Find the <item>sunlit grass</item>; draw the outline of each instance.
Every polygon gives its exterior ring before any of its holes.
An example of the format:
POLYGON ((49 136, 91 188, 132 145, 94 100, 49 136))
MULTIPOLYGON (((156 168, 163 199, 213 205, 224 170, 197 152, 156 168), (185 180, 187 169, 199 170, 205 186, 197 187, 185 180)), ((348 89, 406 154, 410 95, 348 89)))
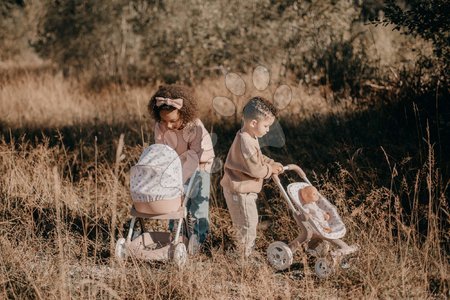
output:
MULTIPOLYGON (((301 250, 296 253, 294 266, 284 272, 276 272, 264 261, 265 249, 273 240, 293 240, 298 233, 288 208, 270 181, 260 199, 261 212, 266 223, 258 231, 257 251, 261 256, 254 261, 242 261, 236 258, 231 241, 231 223, 220 188, 216 186, 221 172, 214 174, 211 198, 211 234, 205 252, 191 259, 182 271, 172 264, 150 264, 132 260, 120 264, 110 256, 110 239, 122 235, 129 220, 128 170, 142 150, 142 143, 150 141, 151 128, 145 107, 154 88, 110 88, 99 93, 86 91, 78 83, 45 73, 39 77, 31 75, 3 83, 0 92, 0 119, 4 128, 53 128, 57 136, 11 137, 5 129, 0 144, 0 252, 0 284, 2 298, 36 298, 43 299, 70 298, 144 299, 148 298, 221 299, 252 298, 256 299, 291 298, 321 299, 336 298, 445 298, 448 294, 448 256, 442 243, 448 239, 448 229, 442 228, 443 218, 448 218, 447 198, 448 182, 443 180, 435 158, 433 146, 428 135, 422 137, 426 142, 426 162, 415 169, 400 171, 387 155, 375 163, 383 172, 366 168, 358 159, 368 159, 358 151, 345 166, 337 164, 335 170, 316 174, 309 170, 310 179, 338 208, 348 229, 345 241, 359 244, 361 251, 349 270, 341 270, 326 280, 318 280, 306 255, 301 250), (109 128, 120 123, 126 135, 123 161, 117 162, 113 159, 119 136, 109 128), (80 131, 80 141, 67 145, 56 129, 65 126, 80 131), (388 174, 388 186, 380 174, 388 174), (110 228, 116 217, 118 228, 110 228), (406 212, 405 202, 413 208, 406 212), (117 199, 115 213, 113 199, 117 199)), ((344 101, 339 104, 329 103, 318 90, 291 83, 294 97, 289 107, 281 117, 296 124, 322 116, 349 118, 355 113, 366 108, 344 101)), ((205 81, 195 87, 201 106, 200 114, 208 123, 228 134, 219 139, 233 139, 227 127, 230 120, 221 118, 211 109, 210 102, 217 95, 232 97, 221 79, 205 81)), ((258 93, 251 85, 248 75, 243 75, 244 80, 249 83, 245 97, 258 93)), ((270 99, 276 87, 275 83, 261 94, 270 99)), ((306 159, 293 152, 285 157, 300 162, 306 159)), ((293 138, 288 141, 289 145, 303 145, 306 140, 293 138)), ((227 151, 222 143, 216 153, 223 158, 227 151)), ((310 151, 327 145, 309 145, 310 151)))

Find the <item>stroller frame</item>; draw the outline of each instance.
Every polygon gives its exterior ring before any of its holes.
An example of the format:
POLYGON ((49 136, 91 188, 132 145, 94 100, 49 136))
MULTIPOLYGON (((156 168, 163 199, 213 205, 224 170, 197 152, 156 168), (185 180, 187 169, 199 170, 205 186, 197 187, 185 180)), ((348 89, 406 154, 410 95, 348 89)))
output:
MULTIPOLYGON (((288 244, 278 241, 271 243, 267 249, 267 258, 272 267, 278 270, 284 270, 290 267, 293 262, 293 253, 303 246, 307 252, 316 258, 315 267, 315 273, 320 278, 325 278, 332 274, 336 266, 339 265, 343 268, 349 268, 347 256, 357 250, 357 246, 350 247, 345 242, 340 239, 330 239, 320 235, 309 222, 309 216, 300 206, 296 205, 286 191, 282 184, 278 175, 273 175, 272 178, 280 190, 282 196, 286 201, 300 230, 299 236, 288 244), (337 246, 337 250, 331 251, 331 246, 337 246), (343 251, 342 249, 350 249, 353 251, 343 251)), ((293 171, 308 184, 312 185, 306 176, 305 172, 298 166, 293 163, 282 168, 285 170, 293 171)))
POLYGON ((191 195, 195 178, 195 172, 191 177, 184 193, 182 203, 178 210, 164 214, 151 214, 140 212, 133 205, 130 211, 132 217, 126 238, 119 238, 116 244, 115 255, 117 259, 121 261, 126 260, 129 256, 146 261, 163 261, 172 260, 180 267, 184 266, 187 262, 188 252, 186 246, 192 243, 191 238, 193 237, 188 230, 188 225, 186 219, 188 215, 186 207, 188 201, 191 195), (147 231, 144 223, 144 219, 151 220, 176 220, 174 233, 161 231, 151 232, 147 231), (189 238, 189 242, 182 235, 183 225, 189 238), (134 230, 136 223, 139 223, 140 233, 134 230))

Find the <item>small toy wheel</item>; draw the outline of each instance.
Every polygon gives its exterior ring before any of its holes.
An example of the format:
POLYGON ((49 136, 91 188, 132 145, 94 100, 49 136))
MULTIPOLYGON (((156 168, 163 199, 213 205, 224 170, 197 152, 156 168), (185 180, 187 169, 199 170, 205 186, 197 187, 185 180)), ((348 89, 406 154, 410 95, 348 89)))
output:
POLYGON ((284 270, 288 268, 293 262, 293 255, 292 251, 289 246, 284 243, 280 241, 277 241, 270 244, 267 250, 267 258, 272 267, 278 270, 284 270))
POLYGON ((178 267, 182 267, 186 264, 187 260, 187 252, 186 247, 184 243, 178 243, 175 247, 173 254, 173 259, 175 263, 178 267))
POLYGON ((119 260, 121 261, 125 259, 126 257, 126 251, 125 244, 126 240, 123 238, 119 238, 116 243, 115 252, 115 257, 119 260))
POLYGON ((322 279, 326 278, 332 274, 333 272, 333 263, 328 260, 324 258, 318 258, 315 264, 315 272, 318 277, 322 279))

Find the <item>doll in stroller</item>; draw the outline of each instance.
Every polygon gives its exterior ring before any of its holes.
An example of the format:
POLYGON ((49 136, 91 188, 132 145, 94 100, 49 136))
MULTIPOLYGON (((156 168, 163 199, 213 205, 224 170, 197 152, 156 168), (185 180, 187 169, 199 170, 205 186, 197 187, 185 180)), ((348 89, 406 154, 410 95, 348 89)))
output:
POLYGON ((325 278, 331 275, 337 266, 344 268, 349 268, 348 260, 358 249, 357 245, 348 246, 341 238, 345 236, 346 228, 339 215, 335 206, 333 205, 313 187, 302 169, 296 165, 292 164, 284 167, 284 170, 291 170, 297 173, 305 182, 289 183, 286 192, 277 174, 272 177, 281 192, 282 197, 287 201, 289 207, 293 213, 296 222, 300 230, 300 235, 288 245, 280 241, 276 241, 269 245, 267 252, 267 257, 270 264, 277 270, 283 270, 288 268, 293 262, 293 253, 302 246, 306 246, 306 252, 315 258, 315 264, 314 268, 316 275, 320 278, 325 278))
POLYGON ((132 217, 126 238, 119 238, 116 244, 115 255, 117 259, 124 260, 129 257, 146 261, 165 261, 172 260, 180 267, 186 263, 188 255, 189 244, 194 244, 194 240, 189 243, 189 237, 193 237, 190 233, 187 219, 188 217, 186 205, 193 188, 194 175, 186 186, 182 183, 182 166, 178 155, 171 147, 161 144, 155 144, 146 148, 141 155, 136 165, 131 168, 130 175, 130 188, 133 205, 130 212, 132 217), (145 220, 174 220, 174 231, 147 231, 145 227, 145 220), (140 224, 140 230, 135 229, 136 222, 140 224))

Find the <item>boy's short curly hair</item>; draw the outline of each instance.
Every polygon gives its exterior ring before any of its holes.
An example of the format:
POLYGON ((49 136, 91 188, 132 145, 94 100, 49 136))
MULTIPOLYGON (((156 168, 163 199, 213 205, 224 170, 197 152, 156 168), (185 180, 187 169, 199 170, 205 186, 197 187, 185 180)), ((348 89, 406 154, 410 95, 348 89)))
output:
POLYGON ((159 97, 175 99, 179 98, 183 99, 183 106, 179 110, 181 119, 182 119, 184 125, 194 120, 197 116, 197 105, 193 90, 187 86, 181 85, 161 85, 155 93, 151 98, 148 104, 148 110, 149 112, 157 122, 161 122, 160 112, 164 110, 165 111, 172 111, 176 109, 175 107, 164 104, 160 106, 156 106, 156 97, 159 97))
POLYGON ((243 110, 243 118, 247 120, 255 119, 258 120, 271 116, 273 117, 277 117, 278 111, 276 107, 270 102, 266 99, 262 97, 257 96, 250 99, 244 107, 243 110))

